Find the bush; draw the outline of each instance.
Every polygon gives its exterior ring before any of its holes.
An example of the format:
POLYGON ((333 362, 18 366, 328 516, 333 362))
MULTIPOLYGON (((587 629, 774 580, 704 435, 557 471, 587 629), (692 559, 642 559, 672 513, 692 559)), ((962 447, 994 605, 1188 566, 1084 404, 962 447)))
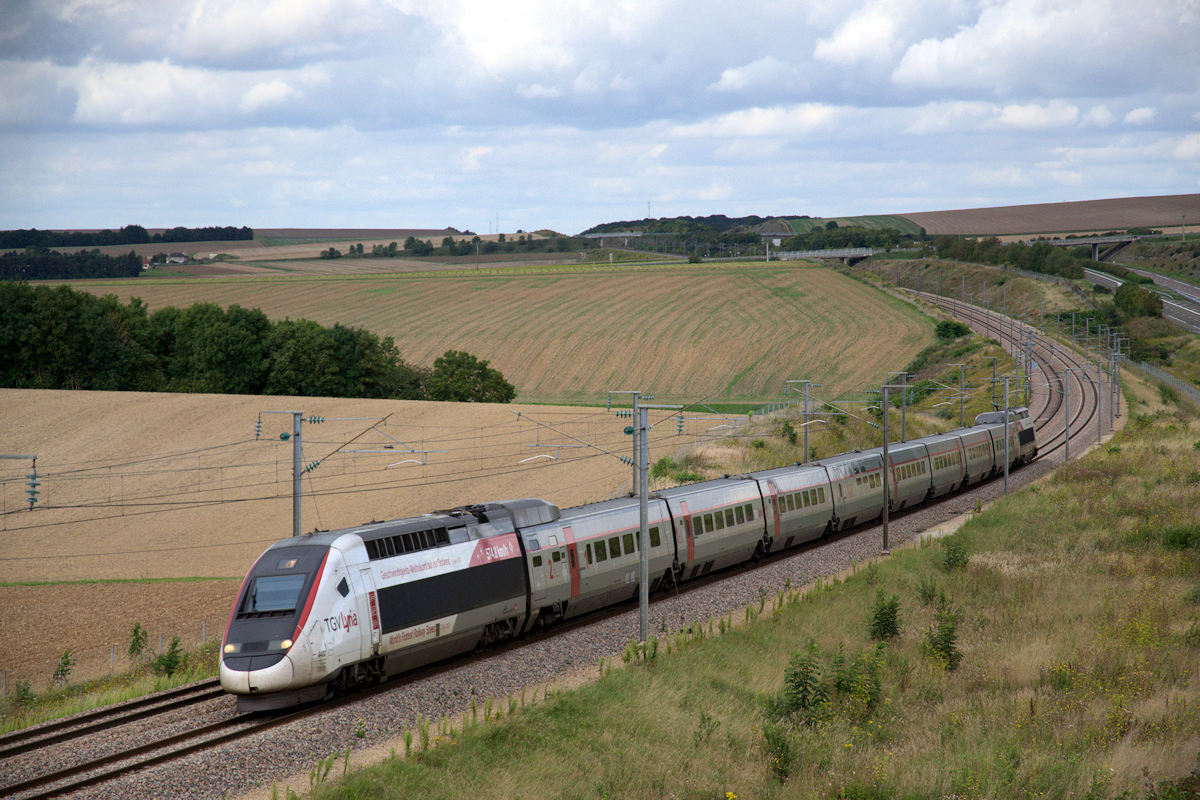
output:
POLYGON ((954 671, 961 662, 962 655, 957 648, 957 626, 958 616, 957 612, 951 609, 945 609, 937 612, 936 619, 934 626, 926 632, 922 648, 923 653, 931 660, 949 671, 954 671))
POLYGON ((167 652, 158 656, 153 660, 151 665, 153 672, 157 675, 163 675, 170 677, 184 666, 186 661, 186 656, 181 650, 179 637, 175 636, 171 640, 167 652))
POLYGON ((952 571, 965 566, 968 561, 968 555, 965 543, 959 535, 952 535, 942 539, 943 549, 943 565, 947 571, 952 571))
POLYGON ((780 432, 781 437, 787 440, 790 444, 795 445, 797 441, 797 433, 790 421, 785 420, 782 424, 780 432))
POLYGON ((957 321, 948 320, 944 320, 937 323, 935 330, 936 337, 940 340, 952 339, 968 335, 971 329, 965 324, 957 321))
POLYGON ((872 618, 870 628, 870 635, 873 640, 884 641, 900 635, 900 627, 898 619, 899 597, 894 594, 889 597, 885 597, 883 591, 879 589, 872 611, 872 618))

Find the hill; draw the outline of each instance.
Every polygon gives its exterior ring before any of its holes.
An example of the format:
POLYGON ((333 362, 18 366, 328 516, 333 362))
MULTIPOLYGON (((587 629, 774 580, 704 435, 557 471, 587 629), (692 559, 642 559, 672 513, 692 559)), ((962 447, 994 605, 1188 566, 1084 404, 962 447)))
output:
POLYGON ((1200 221, 1200 194, 1119 198, 1084 201, 910 213, 899 215, 934 235, 994 235, 1039 234, 1102 231, 1132 227, 1155 227, 1178 226, 1182 214, 1187 220, 1200 221))
POLYGON ((606 391, 634 386, 690 401, 756 401, 780 396, 786 379, 807 378, 823 383, 831 395, 875 381, 883 373, 909 361, 932 337, 932 323, 918 312, 832 270, 819 267, 761 263, 734 265, 676 265, 656 267, 560 266, 394 275, 79 282, 72 285, 101 295, 113 293, 123 300, 139 296, 151 309, 205 302, 261 309, 272 319, 305 317, 325 325, 339 323, 367 328, 378 336, 392 336, 406 361, 426 366, 448 349, 466 350, 487 361, 517 387, 519 402, 602 402, 606 391), (863 335, 865 323, 887 336, 863 335))

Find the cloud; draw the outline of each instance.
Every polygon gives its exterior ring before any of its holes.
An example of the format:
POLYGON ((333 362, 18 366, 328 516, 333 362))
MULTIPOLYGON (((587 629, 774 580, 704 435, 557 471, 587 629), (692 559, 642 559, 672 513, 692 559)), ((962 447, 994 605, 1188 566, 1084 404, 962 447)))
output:
POLYGON ((256 84, 244 93, 239 104, 239 109, 244 112, 252 112, 282 104, 291 99, 301 97, 300 92, 284 81, 279 79, 274 79, 256 84))
POLYGON ((492 152, 494 148, 490 146, 473 146, 464 148, 459 162, 460 168, 465 172, 477 172, 481 169, 480 159, 484 156, 492 152))
POLYGON ((708 137, 717 138, 794 136, 830 126, 840 114, 836 107, 819 104, 802 104, 788 107, 754 108, 736 111, 693 124, 677 126, 671 131, 675 136, 687 138, 698 137, 708 137))
POLYGON ((902 42, 898 36, 898 21, 895 15, 902 8, 897 5, 880 3, 870 5, 850 15, 848 19, 837 27, 832 36, 818 40, 812 54, 818 60, 848 66, 863 62, 884 62, 891 61, 902 42))
POLYGON ((1176 158, 1181 160, 1194 162, 1200 160, 1200 133, 1194 133, 1183 137, 1172 150, 1172 155, 1176 158))
POLYGON ((1106 107, 1102 105, 1095 106, 1088 110, 1082 120, 1088 124, 1100 127, 1105 127, 1112 123, 1113 113, 1106 107))
POLYGON ((1046 104, 1007 105, 1001 110, 998 120, 1000 125, 1020 128, 1051 128, 1072 125, 1078 120, 1080 110, 1075 106, 1059 99, 1046 104))
POLYGON ((723 69, 719 80, 709 85, 708 90, 719 92, 739 92, 753 88, 769 88, 774 85, 787 84, 799 79, 800 74, 796 67, 771 56, 766 56, 740 67, 723 69))
POLYGON ((1143 125, 1148 123, 1154 119, 1156 113, 1154 108, 1150 107, 1139 107, 1130 111, 1125 115, 1124 120, 1127 124, 1138 125, 1143 125))

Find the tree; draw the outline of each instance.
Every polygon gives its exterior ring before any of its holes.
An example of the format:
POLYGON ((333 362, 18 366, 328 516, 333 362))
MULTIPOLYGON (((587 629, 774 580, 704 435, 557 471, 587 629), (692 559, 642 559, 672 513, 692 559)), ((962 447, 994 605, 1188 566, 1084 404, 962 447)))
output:
POLYGON ((461 351, 450 350, 436 360, 429 378, 429 399, 462 402, 484 402, 507 403, 515 397, 515 387, 507 381, 499 371, 489 367, 487 361, 481 361, 471 354, 461 351))

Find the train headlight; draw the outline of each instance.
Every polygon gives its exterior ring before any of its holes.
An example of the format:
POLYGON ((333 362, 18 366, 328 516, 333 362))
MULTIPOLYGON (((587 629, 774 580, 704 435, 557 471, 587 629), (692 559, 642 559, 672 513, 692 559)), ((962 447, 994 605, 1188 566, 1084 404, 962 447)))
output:
POLYGON ((226 654, 230 654, 238 652, 240 649, 240 645, 233 643, 229 643, 224 646, 223 651, 226 654))
POLYGON ((287 650, 293 645, 293 641, 290 639, 286 639, 281 642, 282 649, 287 650))

